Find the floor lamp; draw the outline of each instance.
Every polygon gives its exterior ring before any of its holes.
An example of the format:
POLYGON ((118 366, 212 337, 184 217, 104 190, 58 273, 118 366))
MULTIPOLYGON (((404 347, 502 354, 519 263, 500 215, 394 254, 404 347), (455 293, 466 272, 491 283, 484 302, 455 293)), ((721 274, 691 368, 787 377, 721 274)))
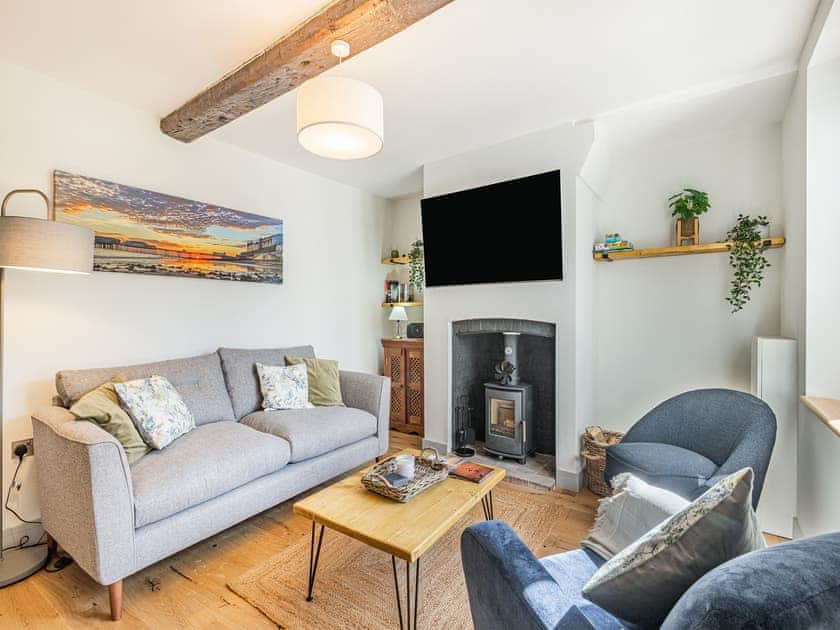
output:
MULTIPOLYGON (((89 274, 92 270, 93 248, 93 234, 91 230, 70 224, 56 222, 47 196, 42 191, 31 189, 18 189, 10 192, 5 196, 0 207, 0 451, 5 448, 3 437, 3 337, 4 273, 6 268, 39 271, 79 274, 89 274), (6 215, 7 202, 16 194, 34 194, 40 196, 46 204, 48 218, 42 219, 6 215)), ((21 580, 42 568, 47 563, 47 549, 45 545, 23 546, 12 547, 4 552, 5 494, 0 502, 0 588, 21 580)), ((7 453, 0 452, 0 480, 2 477, 7 453)))

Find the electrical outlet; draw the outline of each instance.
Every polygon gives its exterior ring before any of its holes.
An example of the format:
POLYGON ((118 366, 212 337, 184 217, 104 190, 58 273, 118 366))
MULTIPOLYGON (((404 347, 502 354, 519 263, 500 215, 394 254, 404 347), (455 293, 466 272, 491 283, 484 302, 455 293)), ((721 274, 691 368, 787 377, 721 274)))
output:
POLYGON ((18 446, 23 445, 27 448, 27 452, 25 453, 24 457, 34 455, 34 442, 32 438, 21 440, 13 441, 11 445, 12 457, 14 458, 16 457, 15 452, 18 446))

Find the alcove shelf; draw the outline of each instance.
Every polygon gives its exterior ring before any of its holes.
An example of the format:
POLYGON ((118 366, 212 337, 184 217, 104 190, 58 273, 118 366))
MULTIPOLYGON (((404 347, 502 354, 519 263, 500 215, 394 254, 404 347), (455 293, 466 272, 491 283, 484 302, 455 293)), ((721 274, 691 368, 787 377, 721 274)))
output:
POLYGON ((409 264, 410 260, 408 256, 400 256, 398 257, 390 257, 382 258, 381 264, 386 265, 405 265, 409 264))
POLYGON ((380 305, 384 308, 390 308, 395 306, 410 307, 418 307, 423 306, 423 302, 384 302, 380 305))
MULTIPOLYGON (((729 252, 734 243, 730 241, 725 242, 708 243, 696 245, 674 246, 655 248, 650 248, 610 252, 593 252, 593 260, 601 262, 610 262, 618 260, 704 254, 729 252)), ((761 246, 770 249, 783 247, 785 243, 785 237, 771 237, 756 241, 755 246, 761 246)))

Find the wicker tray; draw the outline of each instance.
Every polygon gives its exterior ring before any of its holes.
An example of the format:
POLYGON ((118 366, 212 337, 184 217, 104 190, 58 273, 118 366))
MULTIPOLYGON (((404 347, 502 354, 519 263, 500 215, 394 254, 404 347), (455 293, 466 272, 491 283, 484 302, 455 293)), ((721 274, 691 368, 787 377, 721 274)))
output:
POLYGON ((612 490, 604 476, 606 463, 606 447, 620 442, 625 433, 607 430, 597 427, 589 426, 582 437, 582 444, 581 455, 584 460, 584 477, 587 487, 594 493, 600 496, 606 496, 612 494, 612 490))
POLYGON ((426 448, 421 451, 421 456, 415 458, 415 476, 409 483, 402 487, 396 488, 390 485, 383 477, 387 473, 396 472, 396 464, 395 457, 389 458, 377 464, 367 473, 362 478, 362 483, 366 489, 391 499, 404 503, 423 491, 447 478, 448 474, 447 464, 438 462, 438 452, 433 448, 426 448), (434 454, 432 459, 423 457, 427 450, 434 454))

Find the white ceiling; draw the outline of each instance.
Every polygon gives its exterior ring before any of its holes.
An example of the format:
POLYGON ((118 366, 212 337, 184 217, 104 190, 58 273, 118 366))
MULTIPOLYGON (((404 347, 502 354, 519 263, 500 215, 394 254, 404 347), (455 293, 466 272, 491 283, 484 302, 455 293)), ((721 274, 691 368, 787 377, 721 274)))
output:
MULTIPOLYGON (((386 110, 385 151, 362 162, 336 162, 312 156, 298 146, 295 136, 295 93, 285 95, 208 136, 388 197, 419 191, 421 164, 564 122, 586 118, 706 84, 745 82, 794 69, 818 0, 456 0, 428 18, 332 71, 373 83, 384 95, 386 110)), ((0 54, 16 63, 155 114, 161 117, 269 44, 326 3, 320 0, 79 0, 0 0, 0 54)))

